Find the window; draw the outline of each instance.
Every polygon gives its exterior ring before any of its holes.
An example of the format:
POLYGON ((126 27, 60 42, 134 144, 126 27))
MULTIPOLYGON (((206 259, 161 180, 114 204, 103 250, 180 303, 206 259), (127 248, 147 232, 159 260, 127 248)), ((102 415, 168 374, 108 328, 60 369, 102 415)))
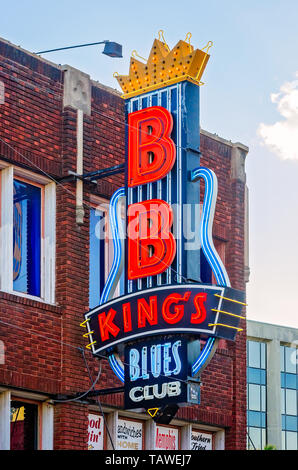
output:
POLYGON ((285 450, 298 450, 298 426, 297 419, 298 383, 297 354, 296 348, 285 346, 281 346, 280 350, 281 368, 281 403, 282 425, 282 448, 285 450))
MULTIPOLYGON (((102 292, 113 262, 113 242, 109 225, 108 203, 100 203, 90 208, 89 231, 89 308, 92 309, 99 305, 102 292)), ((123 295, 125 287, 124 278, 124 272, 122 272, 115 291, 114 298, 123 295)), ((124 219, 122 218, 121 223, 124 224, 124 219)), ((121 229, 124 230, 123 224, 121 229)))
POLYGON ((169 425, 169 426, 156 425, 155 429, 154 442, 154 449, 159 450, 176 450, 180 449, 180 428, 169 425))
POLYGON ((144 450, 144 425, 142 421, 139 421, 128 418, 118 418, 117 422, 116 441, 116 450, 144 450))
POLYGON ((49 402, 49 397, 23 392, 21 394, 19 390, 13 391, 2 389, 0 392, 0 450, 34 450, 36 449, 49 450, 53 449, 54 425, 54 405, 49 402))
POLYGON ((266 343, 254 341, 248 341, 247 344, 248 355, 247 360, 248 363, 247 372, 247 445, 248 449, 263 449, 266 444, 266 411, 267 407, 266 402, 266 343))
POLYGON ((42 216, 44 209, 42 205, 43 195, 43 191, 41 187, 34 186, 23 181, 15 179, 14 184, 13 217, 13 290, 39 297, 41 296, 41 236, 43 223, 42 216))
POLYGON ((41 299, 49 303, 55 303, 55 242, 56 208, 56 188, 54 183, 43 177, 9 165, 1 171, 1 223, 0 266, 1 290, 31 298, 41 299))
POLYGON ((90 238, 89 251, 89 267, 90 271, 89 280, 89 305, 90 309, 99 306, 101 294, 103 290, 106 278, 106 267, 109 257, 108 249, 109 249, 108 243, 107 224, 107 213, 100 206, 97 208, 90 208, 90 214, 89 233, 90 238))
POLYGON ((10 450, 34 450, 38 449, 38 405, 35 404, 11 400, 11 413, 10 436, 10 450))
POLYGON ((88 450, 103 450, 104 448, 104 421, 103 416, 101 416, 96 414, 90 413, 88 416, 88 450))

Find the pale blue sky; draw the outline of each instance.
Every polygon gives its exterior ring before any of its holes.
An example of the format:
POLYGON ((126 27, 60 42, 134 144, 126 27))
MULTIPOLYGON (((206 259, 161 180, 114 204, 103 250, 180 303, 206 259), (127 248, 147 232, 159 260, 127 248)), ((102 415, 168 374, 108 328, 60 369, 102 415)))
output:
POLYGON ((251 148, 247 158, 247 178, 250 191, 250 258, 251 278, 248 288, 248 317, 255 320, 298 327, 298 313, 296 303, 298 276, 298 224, 297 220, 298 186, 298 111, 296 72, 298 68, 298 2, 294 0, 207 0, 173 1, 163 0, 139 1, 65 0, 46 2, 35 0, 16 0, 1 7, 0 36, 33 52, 39 50, 110 39, 123 44, 123 59, 112 59, 101 54, 101 46, 44 55, 55 63, 72 65, 90 74, 92 78, 112 87, 118 87, 112 72, 127 73, 131 51, 136 49, 141 56, 147 57, 154 38, 160 29, 164 29, 167 42, 172 48, 179 39, 184 39, 189 30, 192 34, 192 45, 201 48, 211 39, 215 45, 210 51, 211 56, 203 79, 206 85, 201 88, 201 124, 203 128, 229 140, 242 142, 251 148), (272 103, 271 94, 278 94, 285 82, 292 82, 272 103), (258 130, 261 123, 265 124, 259 136, 258 130), (273 144, 277 148, 276 152, 271 151, 273 144), (265 138, 268 146, 261 145, 265 138), (282 123, 272 128, 276 122, 282 123))

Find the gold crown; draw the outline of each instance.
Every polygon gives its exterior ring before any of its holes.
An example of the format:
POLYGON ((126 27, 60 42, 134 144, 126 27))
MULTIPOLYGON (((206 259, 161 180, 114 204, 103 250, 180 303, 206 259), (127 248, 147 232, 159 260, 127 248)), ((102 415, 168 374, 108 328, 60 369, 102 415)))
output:
POLYGON ((164 39, 163 32, 159 31, 159 38, 154 40, 147 63, 138 60, 136 56, 146 62, 146 60, 133 51, 130 61, 130 66, 129 75, 118 75, 116 72, 114 75, 123 91, 122 98, 128 98, 182 81, 186 80, 198 85, 202 85, 201 78, 210 56, 208 52, 213 43, 210 41, 202 50, 194 48, 190 43, 191 33, 187 34, 185 41, 180 40, 171 51, 164 39))

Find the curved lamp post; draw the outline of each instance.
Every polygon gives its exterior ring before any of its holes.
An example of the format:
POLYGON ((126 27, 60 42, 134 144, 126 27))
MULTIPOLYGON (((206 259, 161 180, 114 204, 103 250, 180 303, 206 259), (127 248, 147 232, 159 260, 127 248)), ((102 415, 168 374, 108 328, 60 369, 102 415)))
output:
POLYGON ((122 54, 122 45, 113 41, 105 40, 103 41, 77 45, 59 48, 47 50, 39 51, 35 53, 37 54, 41 54, 58 51, 77 48, 82 47, 92 46, 95 45, 104 44, 104 50, 101 52, 104 54, 114 58, 119 58, 123 57, 122 54))

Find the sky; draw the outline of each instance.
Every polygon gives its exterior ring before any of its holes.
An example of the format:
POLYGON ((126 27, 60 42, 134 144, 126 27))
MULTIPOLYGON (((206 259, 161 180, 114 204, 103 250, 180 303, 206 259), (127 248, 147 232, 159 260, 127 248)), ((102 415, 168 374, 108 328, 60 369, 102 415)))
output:
POLYGON ((134 1, 70 0, 52 0, 48 2, 33 0, 7 2, 1 1, 0 36, 32 52, 66 46, 108 40, 123 44, 123 59, 113 59, 101 54, 102 46, 97 46, 43 55, 55 63, 71 65, 90 74, 91 78, 114 88, 118 87, 113 73, 127 74, 131 52, 135 49, 143 57, 148 57, 152 43, 162 28, 167 42, 171 48, 190 31, 192 35, 191 42, 197 48, 203 48, 209 40, 213 41, 210 59, 203 77, 205 84, 201 89, 201 128, 234 142, 240 142, 250 147, 246 162, 247 183, 250 197, 249 234, 250 280, 247 286, 248 319, 298 328, 298 311, 296 301, 298 290, 298 95, 298 2, 294 0, 192 0, 185 1, 169 0, 134 1))

